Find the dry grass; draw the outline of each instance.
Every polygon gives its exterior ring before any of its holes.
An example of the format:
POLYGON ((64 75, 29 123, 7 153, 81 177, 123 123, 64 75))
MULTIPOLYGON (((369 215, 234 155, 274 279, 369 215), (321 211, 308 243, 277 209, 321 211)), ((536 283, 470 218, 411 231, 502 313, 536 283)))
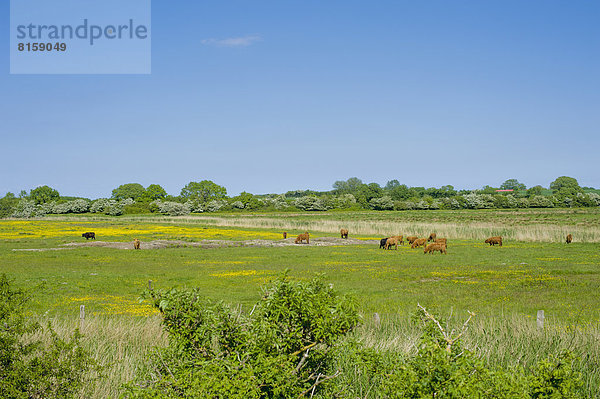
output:
MULTIPOLYGON (((139 369, 147 364, 152 347, 157 346, 166 346, 168 340, 162 329, 159 316, 145 317, 110 316, 91 316, 86 318, 85 322, 81 331, 84 336, 82 340, 83 346, 92 356, 97 361, 104 367, 103 376, 93 384, 87 383, 80 394, 80 398, 119 398, 121 384, 132 380, 139 369)), ((60 319, 42 320, 38 321, 44 326, 50 321, 53 328, 59 336, 65 338, 70 336, 79 324, 79 319, 74 317, 73 319, 60 319)), ((37 337, 49 344, 49 338, 48 334, 37 333, 37 337)))
POLYGON ((569 233, 575 237, 577 242, 600 242, 600 228, 589 226, 556 225, 550 224, 539 224, 511 226, 488 222, 476 222, 450 223, 432 222, 428 223, 418 222, 399 222, 352 220, 296 220, 292 218, 276 217, 242 217, 196 216, 187 216, 179 218, 159 218, 161 222, 175 221, 180 222, 197 222, 217 226, 252 228, 275 229, 297 231, 310 231, 330 233, 338 233, 341 227, 347 228, 351 235, 386 236, 397 234, 427 236, 432 232, 436 232, 438 236, 453 239, 468 239, 483 240, 491 236, 500 235, 509 240, 537 242, 562 242, 569 233))
MULTIPOLYGON (((477 317, 471 321, 463 337, 463 345, 474 352, 488 363, 506 367, 521 366, 526 368, 533 367, 536 363, 552 354, 557 355, 567 350, 573 352, 577 358, 574 368, 582 373, 586 398, 600 398, 600 326, 597 322, 583 325, 564 325, 559 320, 547 319, 543 329, 538 328, 535 318, 514 314, 483 318, 477 317)), ((358 339, 366 346, 382 351, 394 351, 414 356, 418 349, 418 342, 422 331, 407 317, 392 316, 383 318, 378 326, 371 319, 355 333, 358 339)), ((459 331, 464 320, 459 321, 450 319, 442 322, 443 327, 449 331, 454 327, 459 331)))

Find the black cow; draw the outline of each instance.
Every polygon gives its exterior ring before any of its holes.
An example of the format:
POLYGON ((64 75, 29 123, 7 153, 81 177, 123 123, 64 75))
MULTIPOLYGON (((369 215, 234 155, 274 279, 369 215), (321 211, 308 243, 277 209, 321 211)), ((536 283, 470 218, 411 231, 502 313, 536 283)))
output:
POLYGON ((384 248, 388 238, 384 238, 380 240, 380 249, 383 248, 384 248))
POLYGON ((81 236, 86 238, 86 240, 90 239, 90 238, 95 240, 96 236, 95 238, 95 233, 93 232, 88 232, 81 234, 83 235, 81 236))

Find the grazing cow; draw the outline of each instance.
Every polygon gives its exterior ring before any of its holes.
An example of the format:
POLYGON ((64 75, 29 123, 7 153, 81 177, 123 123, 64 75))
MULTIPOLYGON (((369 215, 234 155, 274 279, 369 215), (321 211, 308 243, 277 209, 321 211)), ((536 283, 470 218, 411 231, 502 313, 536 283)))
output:
POLYGON ((418 237, 416 236, 408 236, 407 238, 407 242, 412 245, 414 241, 418 239, 418 237))
POLYGON ((283 232, 283 239, 286 239, 287 237, 287 232, 283 232))
POLYGON ((82 234, 83 235, 81 236, 86 238, 86 240, 90 239, 90 238, 95 240, 96 239, 95 234, 94 232, 87 232, 82 234))
POLYGON ((412 242, 411 249, 413 249, 418 247, 426 245, 427 239, 423 238, 419 238, 412 242))
POLYGON ((386 243, 388 239, 389 238, 382 238, 380 241, 380 247, 379 247, 380 249, 385 247, 386 243))
POLYGON ((302 243, 302 241, 306 241, 307 244, 309 244, 309 233, 307 232, 298 235, 295 241, 296 244, 302 243))
POLYGON ((133 242, 134 248, 134 249, 139 250, 140 248, 140 239, 139 241, 136 237, 136 240, 135 238, 133 242))
POLYGON ((399 239, 400 238, 401 240, 401 236, 394 236, 387 239, 385 245, 385 249, 391 249, 392 246, 395 246, 396 251, 397 250, 399 239))
POLYGON ((343 239, 347 239, 348 237, 348 233, 349 233, 347 229, 342 228, 340 231, 341 237, 343 239))
POLYGON ((572 234, 568 234, 566 238, 566 243, 569 244, 571 243, 573 239, 572 234))
POLYGON ((440 243, 434 242, 424 247, 424 254, 428 253, 432 254, 436 251, 439 251, 441 255, 442 253, 446 255, 446 245, 442 243, 440 243))
POLYGON ((427 241, 427 242, 431 241, 435 242, 437 235, 436 237, 436 233, 431 233, 428 238, 427 241))
POLYGON ((498 244, 500 245, 498 246, 502 246, 502 237, 500 236, 493 236, 495 237, 491 237, 485 240, 485 243, 489 244, 491 246, 498 244))

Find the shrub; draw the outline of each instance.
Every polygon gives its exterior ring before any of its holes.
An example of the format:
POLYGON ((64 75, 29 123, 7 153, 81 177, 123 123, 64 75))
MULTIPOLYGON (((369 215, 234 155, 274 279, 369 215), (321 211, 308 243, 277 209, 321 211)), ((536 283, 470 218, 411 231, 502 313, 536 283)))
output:
POLYGON ((422 326, 423 330, 417 354, 398 364, 391 371, 389 367, 381 369, 388 377, 380 380, 382 389, 388 398, 421 398, 425 397, 454 398, 480 397, 493 398, 576 398, 582 383, 580 374, 572 370, 573 357, 569 352, 556 357, 552 356, 539 362, 533 370, 529 371, 521 367, 505 368, 488 366, 472 352, 462 346, 461 338, 467 327, 470 319, 464 324, 462 330, 457 332, 447 330, 430 314, 424 308, 420 307, 416 318, 422 326))
POLYGON ((100 198, 93 202, 90 207, 89 211, 92 213, 102 213, 112 205, 117 203, 115 200, 111 200, 104 198, 100 198))
POLYGON ((332 349, 342 337, 357 325, 358 319, 355 301, 338 293, 318 279, 308 283, 292 282, 285 277, 274 282, 265 292, 250 314, 246 315, 220 302, 214 302, 202 297, 200 289, 188 290, 150 291, 149 295, 163 315, 163 324, 169 335, 169 348, 157 350, 154 361, 152 378, 127 385, 127 397, 171 397, 256 398, 297 397, 314 389, 319 391, 330 378, 332 349))
POLYGON ((335 198, 334 202, 334 206, 337 208, 351 208, 355 206, 357 202, 355 196, 351 194, 342 194, 335 198))
POLYGON ((150 203, 146 202, 136 202, 133 204, 124 206, 123 211, 124 214, 137 214, 150 213, 151 211, 150 207, 150 203))
POLYGON ((596 193, 592 192, 588 193, 587 194, 587 195, 591 201, 596 205, 594 206, 600 206, 600 195, 596 193))
POLYGON ((324 199, 314 196, 306 196, 298 198, 294 201, 294 205, 299 209, 306 211, 325 211, 331 208, 324 199))
POLYGON ((470 209, 490 209, 494 207, 494 197, 489 194, 482 194, 470 193, 472 194, 467 194, 463 197, 466 203, 466 207, 470 209))
POLYGON ((235 201, 230 205, 235 209, 244 209, 244 203, 240 201, 235 201))
POLYGON ((204 211, 209 212, 215 212, 220 210, 228 205, 228 202, 225 200, 210 200, 204 207, 204 211))
POLYGON ((394 202, 391 197, 387 196, 383 196, 385 197, 377 198, 372 198, 369 202, 369 204, 372 209, 379 210, 392 210, 394 207, 394 202))
POLYGON ((31 339, 30 335, 42 329, 39 324, 29 321, 30 317, 26 316, 25 306, 30 299, 25 291, 12 288, 6 274, 1 274, 0 279, 0 332, 0 398, 74 398, 82 386, 85 374, 91 370, 99 371, 98 366, 88 353, 82 349, 80 342, 81 336, 77 329, 67 341, 59 338, 48 325, 51 344, 45 347, 40 340, 31 339))
POLYGON ((26 199, 23 199, 18 202, 12 215, 13 217, 20 218, 30 218, 38 215, 38 208, 36 207, 34 202, 26 199))
POLYGON ((530 197, 529 200, 529 207, 534 208, 549 208, 554 206, 553 202, 548 198, 540 195, 535 195, 537 196, 530 197))
POLYGON ((158 212, 170 215, 171 216, 177 216, 186 215, 191 212, 190 208, 191 204, 185 203, 187 204, 182 204, 177 202, 167 201, 160 201, 158 200, 151 203, 158 207, 158 212))

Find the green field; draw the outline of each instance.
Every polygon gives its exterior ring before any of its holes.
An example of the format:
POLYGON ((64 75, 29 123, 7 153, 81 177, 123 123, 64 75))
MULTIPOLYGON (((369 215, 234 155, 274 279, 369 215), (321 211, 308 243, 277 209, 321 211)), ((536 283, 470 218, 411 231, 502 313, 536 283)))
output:
MULTIPOLYGON (((137 301, 150 279, 157 288, 200 287, 208 297, 240 305, 247 310, 258 300, 261 287, 287 270, 291 277, 305 280, 321 275, 339 291, 354 294, 358 300, 367 325, 376 311, 393 328, 394 320, 406 320, 419 303, 442 314, 464 318, 467 310, 475 312, 481 326, 494 321, 499 325, 510 319, 507 329, 514 329, 515 323, 535 335, 537 310, 545 310, 547 333, 565 338, 570 333, 582 334, 582 347, 597 338, 600 321, 600 249, 597 243, 577 242, 567 245, 562 240, 553 242, 505 240, 503 247, 485 245, 479 238, 448 236, 448 255, 423 255, 423 249, 411 249, 406 245, 386 251, 367 240, 380 237, 373 234, 356 235, 350 230, 351 237, 366 240, 354 245, 309 246, 305 245, 274 247, 220 245, 214 249, 191 246, 203 240, 281 240, 279 226, 269 228, 249 227, 219 227, 215 224, 231 218, 233 226, 240 226, 238 215, 219 215, 218 219, 170 218, 77 218, 69 220, 53 219, 34 221, 0 220, 0 271, 9 275, 17 286, 35 290, 32 311, 66 325, 77 320, 81 304, 93 321, 145 323, 157 328, 150 305, 137 301), (177 240, 175 245, 138 251, 103 247, 63 245, 73 242, 85 242, 80 233, 94 230, 101 242, 130 242, 135 237, 147 243, 153 240, 177 240)), ((256 215, 255 218, 281 219, 281 223, 306 223, 305 219, 318 222, 357 221, 367 223, 379 220, 389 222, 434 223, 423 218, 430 213, 390 212, 386 220, 385 213, 331 214, 298 216, 256 215)), ((547 215, 547 225, 594 230, 598 228, 598 214, 593 210, 569 212, 545 210, 534 214, 525 211, 516 218, 515 225, 544 224, 543 215, 547 215)), ((501 211, 470 211, 468 220, 463 213, 452 219, 448 210, 437 215, 440 222, 456 224, 463 220, 466 227, 474 220, 490 224, 497 223, 498 230, 514 228, 509 223, 515 215, 501 211)), ((336 236, 332 226, 319 231, 311 231, 311 239, 336 236)), ((598 386, 598 378, 589 378, 587 392, 589 396, 598 386)), ((592 361, 589 372, 598 372, 598 347, 592 361)), ((413 232, 393 230, 388 235, 413 232)), ((485 329, 478 334, 485 338, 485 329)))

